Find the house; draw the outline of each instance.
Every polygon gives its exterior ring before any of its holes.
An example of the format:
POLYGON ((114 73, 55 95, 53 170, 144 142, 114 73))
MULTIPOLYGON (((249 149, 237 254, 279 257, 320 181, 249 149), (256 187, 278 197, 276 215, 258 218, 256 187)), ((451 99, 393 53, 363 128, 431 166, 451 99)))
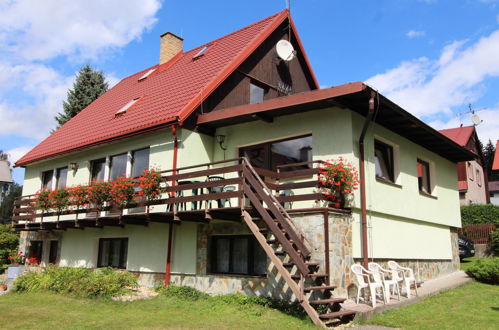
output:
POLYGON ((484 158, 476 131, 475 126, 460 126, 462 127, 440 130, 440 132, 460 145, 473 152, 477 156, 474 160, 463 162, 459 162, 457 167, 459 194, 461 205, 480 204, 487 204, 489 200, 488 183, 486 171, 484 169, 484 158))
POLYGON ((490 197, 490 203, 499 206, 499 181, 491 181, 488 186, 490 197))
POLYGON ((493 171, 499 170, 499 152, 497 152, 497 151, 499 147, 499 139, 496 144, 496 149, 495 147, 496 153, 495 151, 493 163, 492 170, 495 170, 493 171))
POLYGON ((10 166, 7 160, 0 160, 0 205, 2 204, 5 198, 9 193, 13 182, 10 166))
POLYGON ((143 285, 156 285, 164 282, 191 286, 211 294, 240 293, 298 300, 316 324, 352 313, 337 309, 355 283, 348 267, 356 262, 397 260, 416 269, 419 281, 455 271, 459 268, 457 228, 461 227, 456 163, 473 160, 475 155, 421 121, 365 84, 358 82, 320 89, 289 12, 285 10, 192 50, 182 51, 182 39, 171 33, 161 35, 160 63, 124 79, 21 158, 15 165, 25 167, 24 197, 17 202, 15 228, 22 232, 21 247, 30 254, 41 255, 41 265, 51 263, 71 267, 93 267, 110 266, 126 269, 136 274, 143 285), (102 180, 112 180, 121 175, 139 176, 144 168, 154 168, 161 173, 163 194, 146 208, 144 202, 118 213, 112 209, 74 209, 59 212, 36 210, 33 202, 38 191, 72 186, 102 180), (332 208, 319 189, 317 176, 322 161, 342 156, 352 162, 360 172, 362 184, 348 208, 332 208), (287 49, 293 48, 283 59, 276 52, 276 44, 282 40, 287 49), (332 310, 319 315, 315 308, 320 305, 333 306, 332 310))

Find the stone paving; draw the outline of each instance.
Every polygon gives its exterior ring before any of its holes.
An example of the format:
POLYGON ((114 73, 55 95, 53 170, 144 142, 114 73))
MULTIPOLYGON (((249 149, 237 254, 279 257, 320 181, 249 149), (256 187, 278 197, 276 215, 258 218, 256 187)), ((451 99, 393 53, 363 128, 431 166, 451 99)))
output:
MULTIPOLYGON (((464 271, 459 271, 451 274, 424 282, 418 289, 418 296, 415 295, 414 290, 411 290, 410 298, 406 298, 405 289, 401 291, 401 298, 399 302, 397 295, 393 296, 388 304, 384 304, 378 297, 377 308, 372 308, 371 302, 355 304, 355 298, 348 304, 342 305, 346 309, 355 310, 357 314, 356 318, 367 319, 391 309, 397 309, 404 306, 413 304, 446 290, 452 289, 462 285, 472 280, 464 271)), ((372 329, 382 329, 380 328, 369 328, 372 329)), ((364 329, 358 327, 355 329, 364 329)))

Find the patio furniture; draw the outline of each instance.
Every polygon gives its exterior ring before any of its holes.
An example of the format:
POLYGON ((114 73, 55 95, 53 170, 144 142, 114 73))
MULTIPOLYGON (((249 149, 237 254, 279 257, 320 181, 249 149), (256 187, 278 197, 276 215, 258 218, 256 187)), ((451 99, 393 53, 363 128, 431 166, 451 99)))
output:
MULTIPOLYGON (((223 192, 224 186, 225 185, 219 185, 221 186, 209 187, 208 188, 209 195, 210 194, 220 193, 223 192)), ((208 181, 216 181, 223 180, 226 178, 219 176, 209 176, 207 180, 208 181)), ((217 199, 217 204, 218 208, 222 208, 222 199, 217 199)), ((208 203, 208 207, 211 208, 211 204, 212 200, 207 200, 206 202, 208 203)))
POLYGON ((416 295, 417 296, 418 296, 417 289, 417 285, 416 280, 414 275, 414 271, 410 268, 400 266, 397 262, 393 261, 388 261, 388 265, 390 269, 396 271, 397 275, 396 274, 396 279, 397 283, 402 281, 405 283, 407 299, 408 298, 410 297, 410 293, 411 283, 414 283, 414 287, 416 295), (402 274, 402 276, 399 275, 402 274))
POLYGON ((400 290, 398 285, 398 281, 394 278, 397 276, 397 272, 392 270, 388 270, 383 268, 378 264, 374 262, 370 262, 368 265, 369 270, 375 273, 377 277, 379 276, 385 288, 386 302, 390 301, 391 294, 395 294, 395 290, 397 293, 399 301, 400 299, 400 290), (391 279, 386 278, 387 275, 391 277, 391 279))
POLYGON ((352 272, 355 274, 357 281, 358 285, 358 289, 356 301, 357 305, 359 302, 360 294, 363 289, 365 295, 365 289, 368 288, 370 292, 373 309, 376 307, 376 290, 380 288, 383 296, 383 301, 386 301, 385 296, 385 289, 383 284, 381 281, 377 282, 371 280, 371 275, 373 275, 373 272, 367 270, 359 264, 353 264, 351 267, 352 272))
MULTIPOLYGON (((180 181, 179 180, 178 185, 182 185, 200 182, 201 181, 197 181, 185 180, 184 181, 180 181)), ((187 203, 183 202, 178 204, 179 208, 179 210, 187 210, 187 203)), ((199 193, 199 188, 194 188, 190 191, 192 196, 197 196, 199 193)), ((198 202, 194 201, 192 202, 191 203, 191 210, 195 210, 198 209, 198 202)), ((184 192, 185 191, 181 190, 177 192, 177 197, 184 197, 184 192)))
MULTIPOLYGON (((237 190, 237 187, 233 185, 227 185, 229 186, 224 186, 222 190, 224 192, 232 192, 237 190)), ((229 205, 230 208, 231 206, 231 199, 229 198, 224 198, 220 200, 221 202, 222 207, 225 207, 225 205, 228 201, 229 205)))
MULTIPOLYGON (((294 192, 291 190, 285 190, 281 192, 279 196, 282 197, 294 196, 294 192)), ((281 205, 286 209, 291 209, 293 204, 293 202, 291 201, 287 202, 282 202, 281 205)))

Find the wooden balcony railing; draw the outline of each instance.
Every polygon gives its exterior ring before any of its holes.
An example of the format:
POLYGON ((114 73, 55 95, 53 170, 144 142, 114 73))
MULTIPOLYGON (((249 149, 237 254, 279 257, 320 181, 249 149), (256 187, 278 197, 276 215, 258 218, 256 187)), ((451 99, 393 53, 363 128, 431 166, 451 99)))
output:
MULTIPOLYGON (((43 212, 35 207, 35 195, 23 196, 17 199, 14 205, 13 217, 14 227, 19 230, 35 230, 84 226, 88 224, 93 225, 121 225, 127 223, 139 223, 187 220, 210 219, 215 217, 228 220, 240 220, 241 210, 252 210, 252 204, 244 198, 243 187, 243 173, 244 157, 161 171, 161 197, 151 202, 137 201, 122 211, 107 204, 99 210, 92 207, 78 209, 73 205, 60 212, 53 210, 43 212)), ((320 161, 315 161, 278 166, 276 172, 258 168, 254 169, 277 200, 286 209, 300 209, 324 206, 325 197, 319 192, 318 177, 320 161)))

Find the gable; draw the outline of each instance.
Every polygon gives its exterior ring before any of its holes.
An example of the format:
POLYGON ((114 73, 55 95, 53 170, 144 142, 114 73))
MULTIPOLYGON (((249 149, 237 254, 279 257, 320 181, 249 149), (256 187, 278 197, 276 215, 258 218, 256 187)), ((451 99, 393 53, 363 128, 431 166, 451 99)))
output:
POLYGON ((264 100, 269 100, 275 98, 308 91, 318 88, 317 84, 306 57, 294 30, 289 28, 289 20, 285 19, 274 31, 214 92, 207 98, 199 112, 204 113, 246 104, 250 104, 250 83, 264 90, 264 100), (297 54, 293 60, 286 62, 278 58, 275 46, 280 39, 290 40, 297 54))

